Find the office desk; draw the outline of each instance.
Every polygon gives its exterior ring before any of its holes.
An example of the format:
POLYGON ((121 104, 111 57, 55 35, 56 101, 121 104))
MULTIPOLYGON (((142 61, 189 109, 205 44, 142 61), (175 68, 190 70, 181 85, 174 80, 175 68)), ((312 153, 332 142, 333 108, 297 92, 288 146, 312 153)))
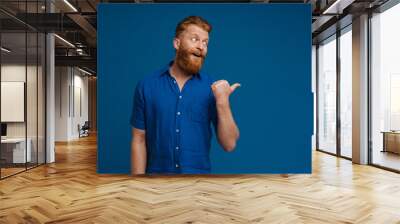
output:
POLYGON ((31 162, 31 146, 32 142, 30 138, 27 138, 27 140, 25 143, 25 138, 7 138, 5 139, 1 139, 1 155, 2 159, 4 159, 6 163, 20 163, 31 162), (26 142, 28 143, 25 152, 25 148, 26 142))
POLYGON ((383 132, 380 133, 383 133, 383 148, 382 152, 390 152, 398 154, 400 154, 400 132, 398 131, 395 132, 391 131, 387 131, 383 132))

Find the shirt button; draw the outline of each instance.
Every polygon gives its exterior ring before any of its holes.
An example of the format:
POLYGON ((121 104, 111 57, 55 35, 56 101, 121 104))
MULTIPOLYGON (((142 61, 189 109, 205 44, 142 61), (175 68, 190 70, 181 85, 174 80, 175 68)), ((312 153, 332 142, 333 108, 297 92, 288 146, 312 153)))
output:
POLYGON ((178 164, 175 165, 177 169, 179 166, 178 164))
POLYGON ((179 148, 177 145, 176 147, 177 151, 179 148))
POLYGON ((176 83, 175 79, 173 82, 176 83))
POLYGON ((179 131, 179 129, 176 129, 177 134, 179 131))
POLYGON ((182 96, 180 94, 179 99, 182 99, 182 96))
POLYGON ((177 115, 180 115, 181 113, 182 112, 177 112, 177 115))

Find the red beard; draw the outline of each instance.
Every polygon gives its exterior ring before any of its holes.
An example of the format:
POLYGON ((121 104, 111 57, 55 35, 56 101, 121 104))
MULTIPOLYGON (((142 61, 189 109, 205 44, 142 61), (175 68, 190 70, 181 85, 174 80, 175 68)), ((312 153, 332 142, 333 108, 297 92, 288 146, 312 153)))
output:
POLYGON ((203 64, 205 59, 205 55, 199 51, 182 48, 180 49, 182 50, 178 50, 176 60, 177 58, 177 64, 182 70, 191 75, 196 74, 199 72, 203 64))

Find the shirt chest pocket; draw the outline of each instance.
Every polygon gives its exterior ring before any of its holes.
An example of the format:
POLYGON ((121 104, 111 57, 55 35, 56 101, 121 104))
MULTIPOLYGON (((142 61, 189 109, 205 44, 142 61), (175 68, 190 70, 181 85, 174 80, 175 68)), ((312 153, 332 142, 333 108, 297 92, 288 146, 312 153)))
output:
POLYGON ((190 112, 190 117, 191 121, 203 123, 208 122, 209 118, 209 109, 207 104, 205 103, 195 103, 190 106, 189 114, 190 112))

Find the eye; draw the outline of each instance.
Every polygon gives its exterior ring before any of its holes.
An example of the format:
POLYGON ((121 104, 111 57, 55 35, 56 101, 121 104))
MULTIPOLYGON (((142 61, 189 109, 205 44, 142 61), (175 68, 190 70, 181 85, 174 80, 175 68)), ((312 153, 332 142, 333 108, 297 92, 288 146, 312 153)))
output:
POLYGON ((198 38, 194 37, 192 37, 191 40, 193 42, 197 42, 198 40, 198 38))

